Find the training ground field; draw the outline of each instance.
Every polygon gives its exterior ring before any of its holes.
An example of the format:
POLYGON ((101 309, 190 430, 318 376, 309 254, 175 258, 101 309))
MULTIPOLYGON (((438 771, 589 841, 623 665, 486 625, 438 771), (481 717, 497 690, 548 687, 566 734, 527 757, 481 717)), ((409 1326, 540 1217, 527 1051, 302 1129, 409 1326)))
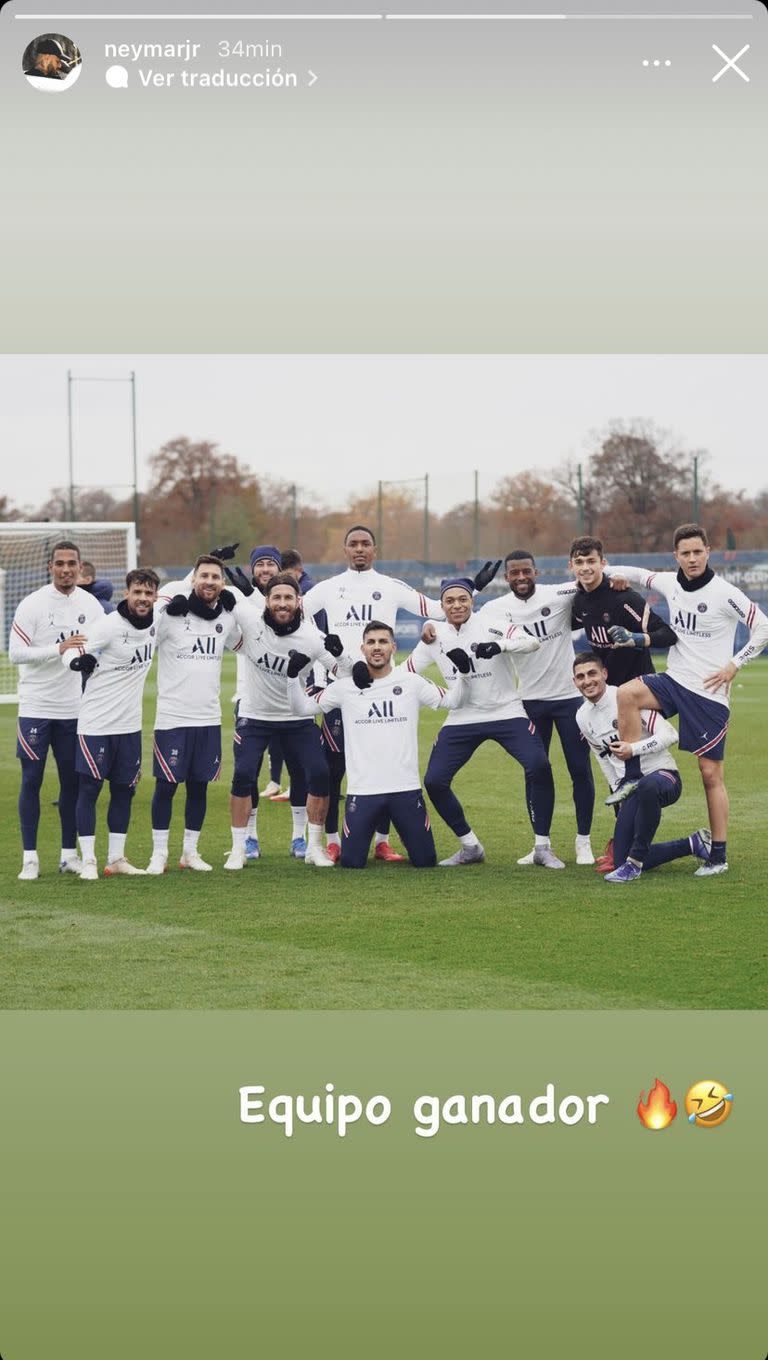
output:
MULTIPOLYGON (((556 738, 552 750, 558 797, 551 842, 568 864, 563 872, 515 865, 532 845, 519 767, 491 742, 485 745, 457 780, 457 790, 488 855, 485 865, 414 872, 409 866, 373 863, 363 872, 312 869, 289 858, 290 816, 288 805, 261 802, 259 828, 263 858, 237 874, 220 869, 230 844, 227 782, 231 772, 231 707, 226 701, 224 777, 209 789, 209 809, 200 851, 216 868, 210 875, 178 871, 184 791, 175 800, 168 874, 161 878, 120 878, 89 883, 57 874, 59 835, 53 763, 45 776, 40 837, 41 879, 19 884, 21 856, 16 813, 15 708, 0 706, 1 811, 0 854, 0 1008, 94 1008, 761 1008, 766 1005, 765 918, 768 805, 768 659, 739 673, 726 764, 731 801, 730 873, 709 880, 692 877, 697 861, 687 857, 625 886, 605 884, 592 868, 573 865, 574 820, 569 784, 556 738)), ((145 705, 145 774, 136 796, 127 847, 130 860, 143 867, 150 855, 151 729, 155 672, 148 681, 145 705)), ((695 759, 682 754, 683 798, 662 817, 661 838, 677 838, 708 821, 695 759)), ((596 770, 597 805, 592 844, 600 852, 610 833, 613 815, 601 802, 608 788, 596 770)), ((422 772, 442 715, 422 713, 422 772)), ((433 821, 439 858, 453 852, 456 840, 435 814, 433 821)), ((101 867, 106 851, 106 789, 100 799, 97 850, 101 867)), ((228 656, 224 694, 234 688, 234 661, 228 656)))

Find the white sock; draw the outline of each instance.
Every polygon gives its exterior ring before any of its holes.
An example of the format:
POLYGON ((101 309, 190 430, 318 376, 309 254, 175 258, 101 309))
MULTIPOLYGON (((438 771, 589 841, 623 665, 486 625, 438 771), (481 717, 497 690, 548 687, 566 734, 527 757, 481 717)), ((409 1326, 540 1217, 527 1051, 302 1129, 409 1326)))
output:
POLYGON ((257 809, 253 808, 249 816, 246 827, 246 836, 249 838, 257 838, 257 809))
MULTIPOLYGON (((91 836, 79 836, 81 852, 83 859, 95 859, 95 835, 91 836)), ((74 852, 62 850, 62 859, 65 860, 71 857, 74 852)))
POLYGON ((184 853, 193 853, 197 851, 200 832, 199 830, 193 830, 185 828, 184 832, 183 847, 184 853))
POLYGON ((168 851, 169 833, 169 829, 159 830, 153 828, 152 832, 153 846, 153 851, 165 855, 167 858, 168 851))
POLYGON ((303 838, 307 819, 306 808, 303 806, 291 806, 292 826, 292 839, 303 838))
POLYGON ((469 847, 475 846, 479 844, 478 838, 474 832, 470 830, 467 834, 459 836, 459 839, 462 846, 469 847))
POLYGON ((327 845, 341 845, 341 839, 339 833, 329 833, 327 836, 327 845))
POLYGON ((112 863, 124 857, 125 849, 126 833, 117 833, 109 832, 108 841, 108 862, 112 863))
POLYGON ((380 844, 389 842, 389 833, 383 833, 375 832, 375 845, 377 846, 380 844))
POLYGON ((23 864, 32 863, 39 864, 39 858, 37 850, 23 850, 23 864))
POLYGON ((550 847, 550 840, 549 836, 535 835, 535 847, 550 847))
POLYGON ((323 828, 322 824, 316 824, 308 823, 308 841, 309 847, 322 847, 322 838, 323 828))
POLYGON ((244 849, 244 845, 247 832, 247 827, 235 827, 231 827, 232 841, 232 850, 244 849))
MULTIPOLYGON (((77 858, 77 852, 75 848, 62 847, 61 852, 61 861, 68 861, 77 858)), ((90 838, 92 846, 95 844, 95 836, 94 838, 90 838)))
POLYGON ((575 839, 576 849, 585 848, 591 848, 591 841, 590 834, 577 834, 575 839))

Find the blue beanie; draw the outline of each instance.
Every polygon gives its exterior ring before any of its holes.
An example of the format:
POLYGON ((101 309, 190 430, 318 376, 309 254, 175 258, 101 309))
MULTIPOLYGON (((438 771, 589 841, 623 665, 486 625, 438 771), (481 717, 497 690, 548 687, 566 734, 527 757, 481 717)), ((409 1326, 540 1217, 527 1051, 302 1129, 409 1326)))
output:
POLYGON ((474 595, 474 581, 469 578, 456 577, 454 578, 447 578, 442 580, 440 586, 440 597, 450 588, 460 588, 467 591, 470 595, 474 595))
POLYGON ((265 544, 254 546, 250 554, 250 565, 252 570, 256 561, 261 558, 269 558, 275 561, 278 572, 281 568, 281 551, 273 545, 265 544))

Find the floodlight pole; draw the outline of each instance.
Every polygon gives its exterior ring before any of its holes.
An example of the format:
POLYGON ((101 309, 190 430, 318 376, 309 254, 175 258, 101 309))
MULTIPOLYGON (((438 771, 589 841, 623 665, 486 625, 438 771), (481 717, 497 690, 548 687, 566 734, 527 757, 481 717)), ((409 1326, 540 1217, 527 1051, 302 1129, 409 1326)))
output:
POLYGON ((424 479, 424 539, 423 558, 425 565, 429 563, 430 537, 429 512, 429 474, 425 474, 424 479))
POLYGON ((67 402, 68 424, 68 510, 70 518, 74 521, 75 516, 74 497, 74 459, 73 436, 73 399, 72 386, 73 380, 71 370, 67 370, 67 402))

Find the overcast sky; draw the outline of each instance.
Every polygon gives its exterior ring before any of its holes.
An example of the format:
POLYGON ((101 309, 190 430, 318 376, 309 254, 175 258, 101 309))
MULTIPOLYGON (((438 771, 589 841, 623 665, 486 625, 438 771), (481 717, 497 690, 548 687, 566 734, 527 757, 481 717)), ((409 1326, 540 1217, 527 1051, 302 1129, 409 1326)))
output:
MULTIPOLYGON (((565 459, 586 459, 595 442, 589 437, 615 419, 645 418, 673 431, 685 448, 709 450, 711 474, 726 486, 755 492, 768 486, 765 427, 768 356, 483 357, 359 356, 182 357, 145 355, 109 357, 72 356, 0 358, 0 436, 2 440, 3 490, 19 506, 39 505, 51 487, 67 483, 67 369, 76 377, 123 378, 136 371, 140 487, 147 487, 147 457, 169 439, 182 435, 214 441, 253 471, 298 483, 300 499, 338 504, 384 480, 430 476, 430 502, 438 512, 472 496, 473 470, 478 469, 481 498, 489 493, 500 477, 531 468, 543 473, 565 459)), ((124 495, 131 481, 130 388, 126 382, 76 382, 74 392, 75 484, 107 486, 124 495)))

